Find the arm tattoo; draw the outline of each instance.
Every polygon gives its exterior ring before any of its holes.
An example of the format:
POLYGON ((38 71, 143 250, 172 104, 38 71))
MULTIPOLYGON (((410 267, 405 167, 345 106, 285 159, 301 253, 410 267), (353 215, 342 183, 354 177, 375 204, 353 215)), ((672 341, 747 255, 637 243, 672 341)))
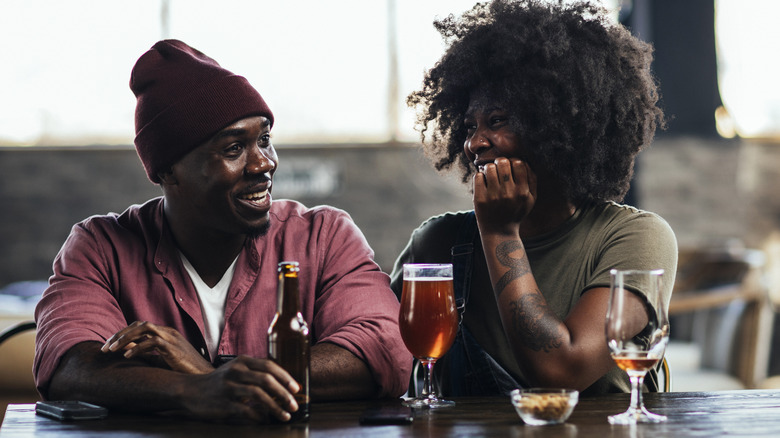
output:
POLYGON ((557 324, 554 320, 549 318, 549 309, 543 298, 538 290, 534 293, 528 294, 515 301, 511 302, 512 322, 513 329, 523 341, 527 347, 535 351, 539 351, 550 352, 552 349, 560 347, 562 342, 559 335, 557 324))
POLYGON ((499 297, 508 284, 514 280, 530 272, 530 266, 524 252, 519 258, 514 258, 509 255, 516 251, 524 249, 522 243, 518 241, 511 240, 500 243, 496 249, 496 256, 499 262, 504 266, 510 268, 499 280, 495 286, 495 292, 499 297))

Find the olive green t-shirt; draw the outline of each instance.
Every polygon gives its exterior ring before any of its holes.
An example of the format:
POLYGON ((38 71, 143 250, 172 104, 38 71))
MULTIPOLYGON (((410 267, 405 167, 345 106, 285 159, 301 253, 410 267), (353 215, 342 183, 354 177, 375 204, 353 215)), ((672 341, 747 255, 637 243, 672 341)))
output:
MULTIPOLYGON (((550 309, 562 320, 570 313, 583 293, 594 287, 610 287, 610 269, 665 269, 665 276, 663 293, 667 304, 671 296, 677 264, 677 245, 675 236, 668 223, 656 214, 612 202, 603 202, 576 210, 573 216, 553 232, 523 241, 535 279, 550 309)), ((469 297, 463 317, 463 322, 483 348, 522 385, 528 384, 511 350, 503 328, 478 234, 474 246, 474 269, 469 297)), ((407 263, 451 263, 451 250, 466 212, 448 213, 430 218, 413 232, 409 242, 395 263, 391 285, 396 294, 400 297, 402 285, 402 264, 407 263)), ((630 388, 626 374, 616 367, 583 392, 583 395, 611 392, 628 392, 630 388)), ((647 390, 657 391, 657 376, 654 370, 648 373, 645 383, 647 390)), ((603 326, 606 319, 593 320, 596 325, 603 326)))

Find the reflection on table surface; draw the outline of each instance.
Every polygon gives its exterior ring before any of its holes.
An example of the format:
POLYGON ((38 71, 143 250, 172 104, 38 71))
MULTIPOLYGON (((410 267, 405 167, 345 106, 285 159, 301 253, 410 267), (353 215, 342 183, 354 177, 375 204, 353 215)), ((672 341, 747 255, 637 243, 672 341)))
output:
POLYGON ((33 404, 9 405, 0 433, 0 438, 25 437, 195 437, 228 436, 233 437, 256 436, 270 437, 283 436, 365 436, 394 437, 497 436, 522 437, 558 436, 569 437, 649 437, 780 436, 780 391, 741 390, 734 391, 645 394, 645 403, 652 411, 668 416, 666 423, 634 426, 613 426, 608 424, 607 416, 623 410, 628 402, 628 394, 613 394, 581 399, 570 419, 564 425, 548 426, 529 426, 522 423, 506 397, 455 398, 456 407, 417 411, 412 425, 361 426, 358 421, 361 414, 369 407, 379 404, 400 404, 399 400, 327 403, 312 405, 310 423, 291 425, 250 425, 220 424, 152 415, 131 415, 112 413, 108 419, 76 422, 60 422, 35 415, 33 404))

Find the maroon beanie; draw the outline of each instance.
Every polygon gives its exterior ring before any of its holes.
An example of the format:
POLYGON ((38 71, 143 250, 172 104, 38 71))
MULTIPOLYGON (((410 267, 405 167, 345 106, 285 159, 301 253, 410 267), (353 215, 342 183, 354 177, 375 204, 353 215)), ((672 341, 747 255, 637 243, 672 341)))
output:
POLYGON ((130 87, 137 98, 135 117, 135 146, 151 182, 160 183, 157 173, 171 166, 189 152, 209 139, 220 130, 241 119, 258 115, 267 117, 273 126, 273 115, 261 96, 244 77, 236 75, 221 67, 216 61, 197 50, 178 40, 164 40, 158 42, 138 59, 131 74, 130 87))

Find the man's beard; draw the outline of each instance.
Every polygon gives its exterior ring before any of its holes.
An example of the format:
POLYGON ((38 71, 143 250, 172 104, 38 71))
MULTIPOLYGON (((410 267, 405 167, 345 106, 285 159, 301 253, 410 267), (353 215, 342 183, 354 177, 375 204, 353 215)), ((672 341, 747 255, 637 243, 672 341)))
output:
POLYGON ((266 235, 271 225, 271 219, 270 214, 268 220, 261 226, 249 229, 247 233, 248 237, 254 239, 266 235))

